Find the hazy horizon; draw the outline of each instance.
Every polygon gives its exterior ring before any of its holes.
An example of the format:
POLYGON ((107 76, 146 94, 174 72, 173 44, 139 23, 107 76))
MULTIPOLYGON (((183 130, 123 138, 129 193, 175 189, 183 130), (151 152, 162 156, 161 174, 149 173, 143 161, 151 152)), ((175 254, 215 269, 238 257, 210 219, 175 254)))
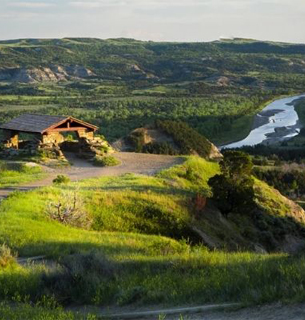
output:
POLYGON ((294 0, 294 4, 286 0, 141 0, 89 0, 85 1, 75 0, 0 0, 0 40, 31 38, 47 38, 82 37, 106 39, 113 38, 131 38, 141 40, 180 42, 204 42, 216 40, 220 38, 248 38, 260 40, 275 41, 294 43, 305 43, 305 0, 294 0))
POLYGON ((105 38, 93 37, 87 36, 89 37, 71 36, 67 36, 65 37, 41 37, 37 38, 33 37, 23 38, 16 38, 0 39, 1 42, 9 41, 26 40, 32 39, 33 40, 51 40, 56 39, 60 40, 65 39, 96 39, 101 40, 122 39, 128 39, 138 41, 148 42, 181 43, 207 43, 216 41, 235 40, 241 39, 248 40, 252 41, 250 40, 261 42, 271 42, 289 44, 305 44, 305 42, 299 42, 283 41, 268 39, 255 39, 243 37, 241 38, 237 37, 233 38, 229 38, 221 37, 218 39, 195 41, 197 40, 191 41, 186 41, 188 40, 183 41, 165 40, 152 40, 148 39, 146 40, 133 38, 121 37, 113 37, 105 38))

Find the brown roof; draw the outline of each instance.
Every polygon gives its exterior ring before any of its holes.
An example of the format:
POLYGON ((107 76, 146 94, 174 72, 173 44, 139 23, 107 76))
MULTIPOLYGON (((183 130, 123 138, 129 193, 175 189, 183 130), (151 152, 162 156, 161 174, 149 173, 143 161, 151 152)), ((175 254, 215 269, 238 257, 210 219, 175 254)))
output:
POLYGON ((4 124, 0 125, 0 129, 17 131, 33 133, 45 133, 48 129, 53 128, 61 124, 70 119, 72 119, 77 122, 82 126, 88 127, 95 130, 97 129, 97 127, 83 121, 76 119, 72 117, 60 116, 43 115, 37 114, 24 114, 19 116, 4 124))

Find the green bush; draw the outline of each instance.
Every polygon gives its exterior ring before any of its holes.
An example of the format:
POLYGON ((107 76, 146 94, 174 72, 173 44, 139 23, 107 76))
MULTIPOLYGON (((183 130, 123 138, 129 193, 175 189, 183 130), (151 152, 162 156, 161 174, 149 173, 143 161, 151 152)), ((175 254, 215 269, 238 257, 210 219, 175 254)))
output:
POLYGON ((114 157, 112 156, 100 156, 96 155, 94 159, 94 164, 97 166, 103 166, 101 167, 108 166, 116 166, 120 164, 120 161, 114 157))
POLYGON ((53 183, 58 185, 61 184, 66 184, 70 182, 71 181, 69 177, 65 175, 58 175, 53 181, 53 183))
POLYGON ((57 155, 52 151, 46 150, 40 149, 42 150, 37 150, 37 154, 36 154, 39 159, 57 159, 57 155))
POLYGON ((179 154, 179 151, 175 149, 167 142, 163 142, 159 143, 156 142, 152 143, 152 142, 145 145, 142 150, 143 153, 158 154, 175 155, 179 154))

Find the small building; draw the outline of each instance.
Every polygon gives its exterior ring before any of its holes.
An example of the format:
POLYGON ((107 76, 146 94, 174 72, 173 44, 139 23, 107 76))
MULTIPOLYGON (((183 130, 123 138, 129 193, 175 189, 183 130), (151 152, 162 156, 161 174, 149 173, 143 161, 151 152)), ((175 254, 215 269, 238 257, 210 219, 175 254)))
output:
POLYGON ((70 116, 56 116, 36 114, 23 114, 0 126, 0 128, 3 132, 3 137, 2 142, 6 148, 22 149, 22 143, 19 139, 19 135, 22 134, 30 135, 30 142, 38 148, 36 149, 51 148, 59 149, 59 145, 63 143, 65 139, 62 133, 67 132, 75 132, 79 141, 80 145, 87 145, 87 149, 93 145, 105 145, 105 141, 99 138, 94 136, 94 134, 99 127, 70 116))

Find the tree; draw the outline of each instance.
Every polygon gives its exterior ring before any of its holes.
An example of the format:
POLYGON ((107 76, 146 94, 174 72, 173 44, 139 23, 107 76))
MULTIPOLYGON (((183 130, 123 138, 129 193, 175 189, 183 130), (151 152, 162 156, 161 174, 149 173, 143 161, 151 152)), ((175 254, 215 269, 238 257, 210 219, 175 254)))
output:
POLYGON ((223 175, 230 179, 237 180, 241 178, 243 176, 251 176, 253 167, 253 164, 250 156, 247 154, 243 152, 239 151, 227 151, 224 153, 224 157, 220 164, 221 171, 223 175))
POLYGON ((251 174, 253 166, 250 156, 240 151, 228 151, 224 153, 224 157, 221 163, 220 162, 221 173, 211 178, 208 182, 212 189, 213 193, 213 199, 223 214, 227 215, 231 212, 244 210, 254 205, 254 181, 251 174))

